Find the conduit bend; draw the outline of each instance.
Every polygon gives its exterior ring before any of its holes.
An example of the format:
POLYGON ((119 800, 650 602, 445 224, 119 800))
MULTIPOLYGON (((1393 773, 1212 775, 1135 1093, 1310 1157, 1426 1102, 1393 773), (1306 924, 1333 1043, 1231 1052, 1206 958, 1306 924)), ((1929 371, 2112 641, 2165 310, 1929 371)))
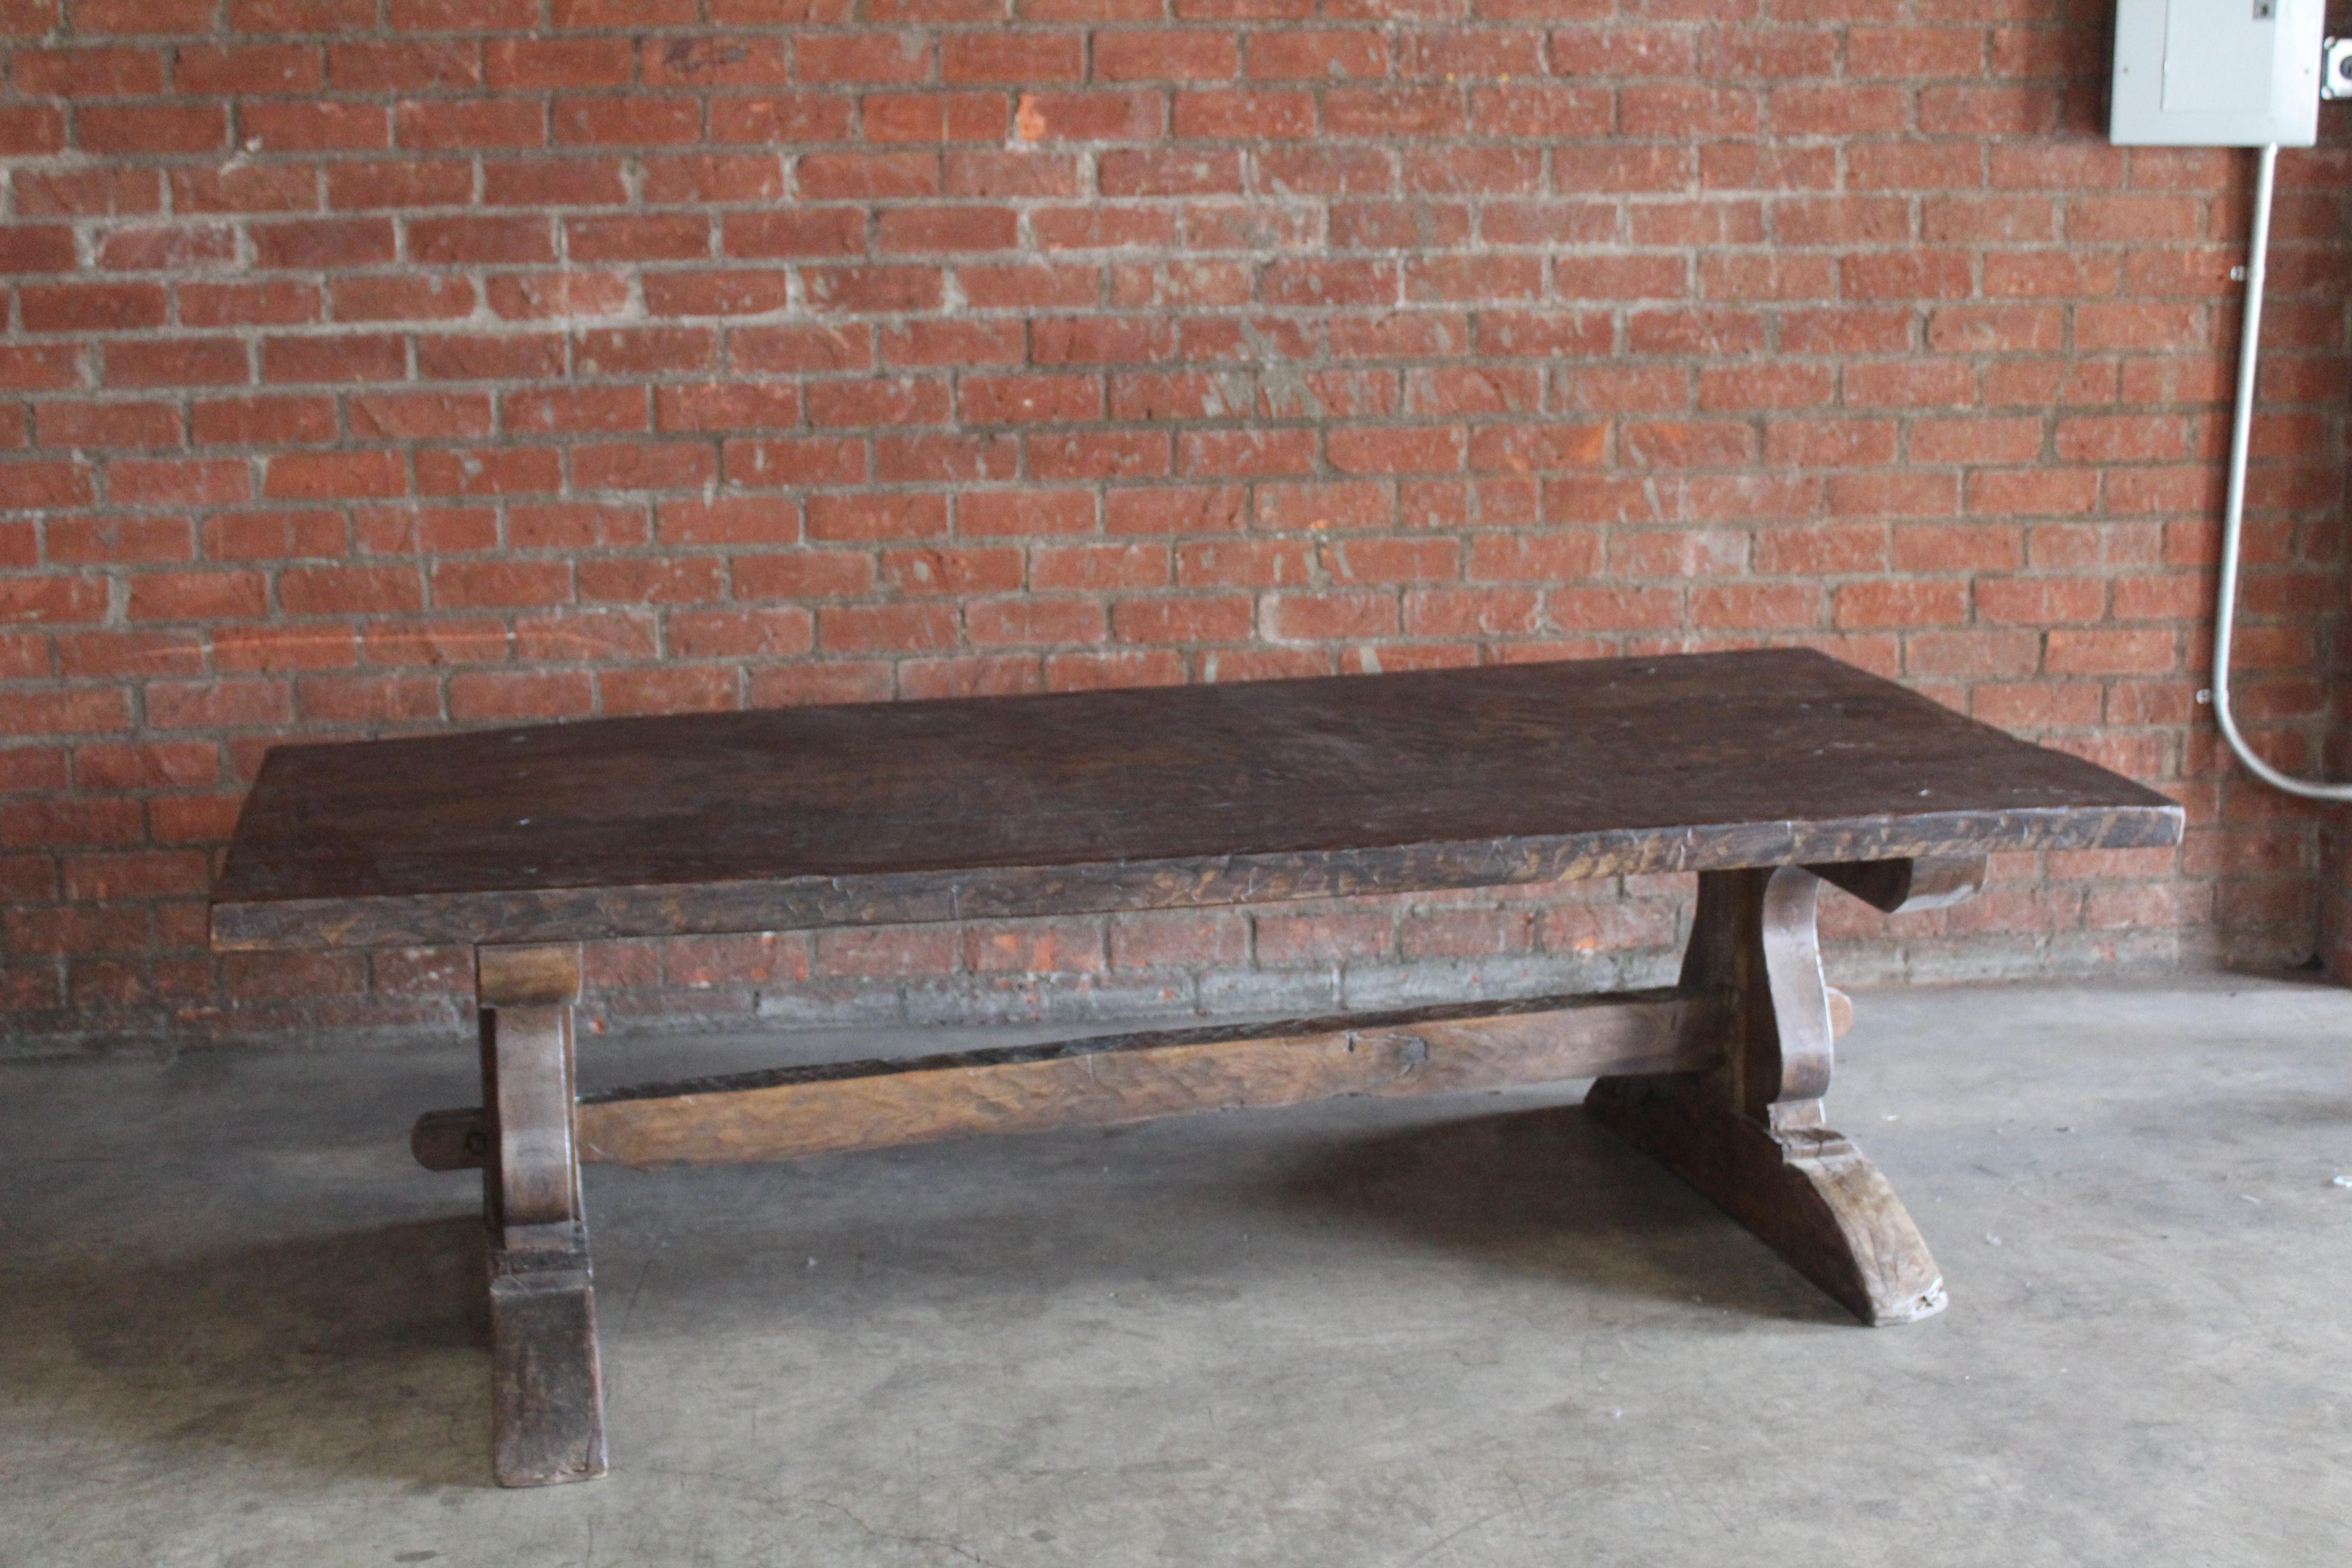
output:
POLYGON ((2270 765, 2253 752, 2238 728, 2231 708, 2229 680, 2237 596, 2251 424, 2252 415, 2270 227, 2278 147, 2274 144, 2260 147, 2250 246, 2245 270, 2245 291, 2226 486, 2226 497, 2212 647, 2210 700, 2218 724, 2231 750, 2252 773, 2274 788, 2304 798, 2336 802, 2352 801, 2352 784, 2333 784, 2294 778, 2270 765))

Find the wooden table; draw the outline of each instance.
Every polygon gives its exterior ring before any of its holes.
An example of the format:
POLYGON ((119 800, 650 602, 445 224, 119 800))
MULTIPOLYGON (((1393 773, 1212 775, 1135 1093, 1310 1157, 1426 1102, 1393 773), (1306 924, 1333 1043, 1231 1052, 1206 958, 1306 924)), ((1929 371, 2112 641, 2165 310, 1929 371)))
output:
POLYGON ((1955 901, 1978 889, 1990 851, 2169 846, 2181 836, 2179 806, 2084 760, 2026 744, 1815 652, 1777 650, 1196 687, 604 721, 270 752, 242 816, 211 909, 218 949, 322 949, 464 943, 476 951, 484 1107, 425 1115, 412 1140, 427 1166, 484 1169, 492 1308, 495 1473, 507 1485, 585 1479, 606 1463, 580 1163, 762 1159, 1209 1109, 1601 1077, 1586 1106, 1743 1222, 1866 1322, 1908 1321, 1942 1307, 1941 1276, 1877 1169, 1822 1120, 1833 1032, 1814 931, 1822 879, 1892 911, 1955 901), (1700 891, 1679 984, 1663 990, 1128 1037, 890 1063, 847 1063, 576 1096, 572 1019, 583 941, 1180 908, 1696 871, 1700 891))

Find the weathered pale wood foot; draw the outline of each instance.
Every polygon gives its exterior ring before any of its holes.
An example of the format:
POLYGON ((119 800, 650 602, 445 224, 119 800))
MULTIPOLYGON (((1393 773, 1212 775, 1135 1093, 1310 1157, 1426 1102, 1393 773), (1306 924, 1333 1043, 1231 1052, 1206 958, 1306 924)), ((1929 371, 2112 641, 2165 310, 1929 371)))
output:
POLYGON ((484 1166, 492 1343, 494 1475, 500 1486, 544 1485, 601 1477, 606 1465, 591 1265, 579 1186, 572 1010, 580 984, 579 948, 564 945, 478 948, 478 984, 485 1100, 484 1166))
POLYGON ((1654 1156, 1746 1226, 1864 1321, 1875 1326, 1915 1321, 1943 1310, 1947 1299, 1940 1272, 1905 1208, 1876 1168, 1853 1144, 1824 1124, 1822 1102, 1832 1067, 1832 1001, 1821 971, 1816 930, 1817 898, 1823 876, 1885 909, 1931 907, 1965 897, 1981 879, 1981 863, 1884 862, 1813 870, 1799 866, 1701 873, 1698 906, 1681 981, 1685 991, 1729 995, 1732 1033, 1721 1066, 1705 1071, 1603 1078, 1585 1102, 1590 1114, 1654 1156))

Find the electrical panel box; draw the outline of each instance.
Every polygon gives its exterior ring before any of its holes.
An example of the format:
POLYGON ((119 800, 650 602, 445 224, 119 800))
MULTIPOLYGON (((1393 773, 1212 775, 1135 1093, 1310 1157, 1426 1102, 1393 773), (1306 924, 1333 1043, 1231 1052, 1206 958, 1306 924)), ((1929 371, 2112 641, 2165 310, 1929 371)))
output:
POLYGON ((2308 146, 2315 142, 2326 0, 2119 0, 2116 18, 2110 132, 2113 143, 2200 146, 2308 146))

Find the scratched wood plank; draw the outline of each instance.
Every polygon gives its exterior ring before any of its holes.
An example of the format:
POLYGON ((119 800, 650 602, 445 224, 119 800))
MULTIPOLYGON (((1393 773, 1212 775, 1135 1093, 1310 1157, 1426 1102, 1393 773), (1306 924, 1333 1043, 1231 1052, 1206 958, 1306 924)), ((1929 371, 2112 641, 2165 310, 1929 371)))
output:
MULTIPOLYGON (((583 1097, 576 1112, 581 1159, 633 1165, 766 1160, 1076 1125, 1115 1125, 1202 1110, 1275 1108, 1347 1095, 1395 1097, 1560 1081, 1608 1073, 1669 1073, 1703 1068, 1720 1058, 1730 1016, 1727 999, 1671 990, 1445 1005, 1387 1014, 1147 1033, 890 1061, 832 1063, 608 1090, 583 1097)), ((481 1163, 489 1146, 479 1110, 427 1112, 412 1133, 412 1150, 429 1169, 459 1169, 481 1163)))
POLYGON ((271 751, 241 817, 212 907, 214 944, 227 949, 543 942, 1171 908, 1528 882, 1626 873, 1900 858, 1968 859, 2003 849, 2149 847, 2179 841, 2182 817, 2172 802, 2084 760, 2022 742, 1884 680, 1809 650, 1763 650, 1225 685, 618 720, 271 751))

